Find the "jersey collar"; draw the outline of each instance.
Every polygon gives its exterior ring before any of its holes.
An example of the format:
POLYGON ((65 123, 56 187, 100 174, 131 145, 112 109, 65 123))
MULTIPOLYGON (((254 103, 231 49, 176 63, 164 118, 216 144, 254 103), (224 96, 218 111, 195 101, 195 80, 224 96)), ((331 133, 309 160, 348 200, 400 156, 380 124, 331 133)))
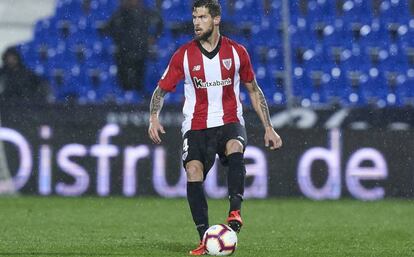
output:
POLYGON ((200 41, 197 40, 197 44, 199 48, 203 55, 210 59, 213 59, 219 51, 221 47, 222 36, 220 35, 219 41, 217 45, 213 51, 209 52, 205 49, 202 46, 200 42, 200 41))

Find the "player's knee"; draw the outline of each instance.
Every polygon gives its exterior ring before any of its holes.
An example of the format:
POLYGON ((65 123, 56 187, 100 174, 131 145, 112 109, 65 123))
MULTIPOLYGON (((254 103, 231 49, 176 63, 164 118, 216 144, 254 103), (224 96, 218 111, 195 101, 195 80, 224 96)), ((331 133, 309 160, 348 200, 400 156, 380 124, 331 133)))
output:
POLYGON ((187 181, 190 182, 202 182, 203 180, 203 168, 201 163, 196 163, 189 162, 186 166, 187 181))
POLYGON ((241 142, 237 140, 233 139, 231 140, 229 140, 226 145, 226 154, 229 155, 233 153, 238 153, 236 152, 242 153, 244 148, 241 142))

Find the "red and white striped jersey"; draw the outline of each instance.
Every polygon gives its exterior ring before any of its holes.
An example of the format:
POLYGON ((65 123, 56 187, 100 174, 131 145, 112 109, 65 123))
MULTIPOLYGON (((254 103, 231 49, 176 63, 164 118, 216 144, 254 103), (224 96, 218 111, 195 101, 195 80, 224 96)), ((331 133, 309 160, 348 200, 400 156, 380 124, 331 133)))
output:
POLYGON ((251 82, 254 78, 254 74, 248 53, 244 47, 226 37, 221 36, 218 46, 213 52, 208 52, 202 48, 200 43, 195 40, 189 42, 178 49, 174 54, 164 74, 158 83, 159 87, 168 92, 174 91, 178 82, 184 79, 185 102, 183 107, 184 121, 182 127, 183 136, 189 130, 198 130, 215 127, 234 122, 239 122, 244 125, 243 113, 239 95, 240 91, 240 81, 245 82, 251 82))

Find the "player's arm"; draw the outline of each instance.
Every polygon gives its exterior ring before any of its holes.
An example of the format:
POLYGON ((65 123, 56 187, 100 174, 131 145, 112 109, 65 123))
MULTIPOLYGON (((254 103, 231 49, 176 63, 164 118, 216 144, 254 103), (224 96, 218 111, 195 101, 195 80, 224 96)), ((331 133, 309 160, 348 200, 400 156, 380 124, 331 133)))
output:
POLYGON ((153 93, 150 104, 150 114, 148 134, 150 138, 154 143, 159 144, 161 143, 160 132, 163 134, 165 133, 163 126, 159 123, 159 115, 163 105, 165 95, 169 92, 174 92, 176 87, 177 83, 184 78, 183 62, 184 56, 185 51, 183 49, 185 48, 181 48, 175 52, 170 61, 170 62, 160 80, 159 81, 157 86, 153 93))
POLYGON ((153 93, 150 104, 150 114, 149 125, 148 134, 150 138, 154 143, 159 144, 161 143, 161 140, 159 132, 163 133, 164 135, 165 131, 159 120, 159 115, 161 111, 164 102, 164 98, 167 93, 168 92, 164 90, 158 86, 157 86, 153 93))
POLYGON ((271 150, 274 150, 282 146, 282 141, 279 135, 276 133, 271 124, 269 110, 265 97, 255 78, 250 82, 246 82, 244 83, 247 89, 254 109, 258 115, 263 125, 265 130, 265 134, 264 138, 266 147, 270 147, 271 150))

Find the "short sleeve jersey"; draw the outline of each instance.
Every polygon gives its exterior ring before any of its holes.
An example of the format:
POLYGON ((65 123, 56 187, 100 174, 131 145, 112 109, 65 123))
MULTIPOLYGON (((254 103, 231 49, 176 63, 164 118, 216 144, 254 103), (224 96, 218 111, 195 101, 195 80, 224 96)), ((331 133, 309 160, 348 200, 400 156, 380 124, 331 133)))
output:
POLYGON ((168 66, 158 84, 159 87, 168 92, 175 91, 176 86, 180 81, 184 79, 184 84, 185 100, 183 109, 184 119, 182 126, 182 131, 183 135, 189 130, 199 130, 223 125, 228 123, 239 122, 244 125, 242 106, 240 100, 240 82, 251 82, 254 78, 254 73, 249 56, 245 48, 241 45, 226 37, 221 36, 218 45, 214 51, 208 52, 202 48, 201 44, 195 40, 189 42, 178 49, 172 57, 168 66))

